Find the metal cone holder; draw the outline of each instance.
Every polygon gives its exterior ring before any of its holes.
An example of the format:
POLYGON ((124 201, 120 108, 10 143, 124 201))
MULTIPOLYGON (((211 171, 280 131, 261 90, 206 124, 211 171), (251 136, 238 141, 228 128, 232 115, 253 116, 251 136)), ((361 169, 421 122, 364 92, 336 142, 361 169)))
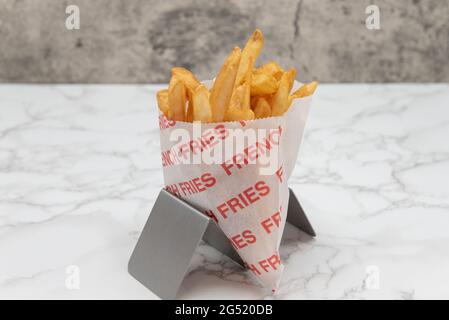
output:
MULTIPOLYGON (((190 262, 197 247, 202 240, 227 256, 243 267, 243 262, 229 240, 213 220, 181 199, 162 188, 149 216, 129 261, 128 272, 138 281, 162 299, 174 299, 189 267, 190 262)), ((292 189, 290 189, 287 217, 287 221, 299 229, 314 237, 315 233, 292 189)))

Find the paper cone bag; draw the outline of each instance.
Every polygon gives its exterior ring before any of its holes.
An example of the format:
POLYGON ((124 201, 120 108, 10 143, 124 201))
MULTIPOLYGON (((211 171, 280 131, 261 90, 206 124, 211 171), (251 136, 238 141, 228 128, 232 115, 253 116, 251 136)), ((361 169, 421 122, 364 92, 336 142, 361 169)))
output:
MULTIPOLYGON (((265 286, 275 291, 278 286, 283 268, 278 252, 287 214, 289 192, 288 187, 288 180, 295 165, 307 118, 311 97, 294 100, 288 111, 283 116, 245 121, 213 123, 204 124, 172 121, 161 114, 159 118, 162 160, 165 185, 168 191, 183 199, 212 218, 224 232, 246 265, 261 282, 265 286)), ((297 88, 299 83, 294 83, 297 88)))

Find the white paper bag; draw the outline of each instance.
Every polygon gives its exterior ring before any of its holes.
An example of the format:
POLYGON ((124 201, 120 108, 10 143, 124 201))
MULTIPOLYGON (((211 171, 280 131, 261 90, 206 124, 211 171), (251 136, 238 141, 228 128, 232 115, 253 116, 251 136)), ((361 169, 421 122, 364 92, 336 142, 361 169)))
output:
MULTIPOLYGON (((276 290, 284 267, 279 257, 279 248, 287 213, 289 192, 287 182, 295 165, 305 126, 310 104, 311 97, 294 100, 288 111, 283 116, 244 121, 198 124, 168 120, 164 115, 160 114, 160 137, 165 186, 171 192, 201 210, 216 221, 233 245, 247 266, 266 287, 276 290), (242 136, 246 136, 245 144, 235 142, 242 136)), ((299 83, 295 82, 295 88, 299 87, 299 83)))

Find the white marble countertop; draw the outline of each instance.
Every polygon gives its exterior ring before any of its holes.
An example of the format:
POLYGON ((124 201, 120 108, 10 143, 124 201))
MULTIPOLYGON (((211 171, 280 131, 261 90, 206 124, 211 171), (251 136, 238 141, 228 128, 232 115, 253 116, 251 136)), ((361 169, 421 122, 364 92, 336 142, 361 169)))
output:
MULTIPOLYGON (((313 102, 306 135, 297 165, 290 182, 318 234, 315 241, 289 226, 280 251, 286 265, 278 295, 271 296, 254 284, 249 272, 243 272, 207 245, 201 246, 192 262, 192 271, 186 278, 179 293, 179 298, 258 298, 293 299, 326 298, 334 299, 383 298, 390 299, 449 298, 449 85, 321 85, 313 102)), ((127 273, 127 262, 162 182, 154 91, 157 86, 136 86, 114 85, 96 86, 0 85, 0 298, 59 298, 63 299, 92 298, 157 298, 127 273)))

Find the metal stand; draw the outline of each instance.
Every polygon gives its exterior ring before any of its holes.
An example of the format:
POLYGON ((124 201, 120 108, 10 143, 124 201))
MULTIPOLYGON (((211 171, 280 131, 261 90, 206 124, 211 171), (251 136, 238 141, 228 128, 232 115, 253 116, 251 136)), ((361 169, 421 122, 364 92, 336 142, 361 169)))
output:
MULTIPOLYGON (((195 250, 202 239, 243 267, 243 262, 225 235, 213 220, 184 201, 162 189, 155 203, 129 261, 128 272, 142 284, 163 299, 174 299, 186 273, 195 250)), ((314 231, 295 195, 290 188, 287 221, 311 236, 316 236, 314 231)))

